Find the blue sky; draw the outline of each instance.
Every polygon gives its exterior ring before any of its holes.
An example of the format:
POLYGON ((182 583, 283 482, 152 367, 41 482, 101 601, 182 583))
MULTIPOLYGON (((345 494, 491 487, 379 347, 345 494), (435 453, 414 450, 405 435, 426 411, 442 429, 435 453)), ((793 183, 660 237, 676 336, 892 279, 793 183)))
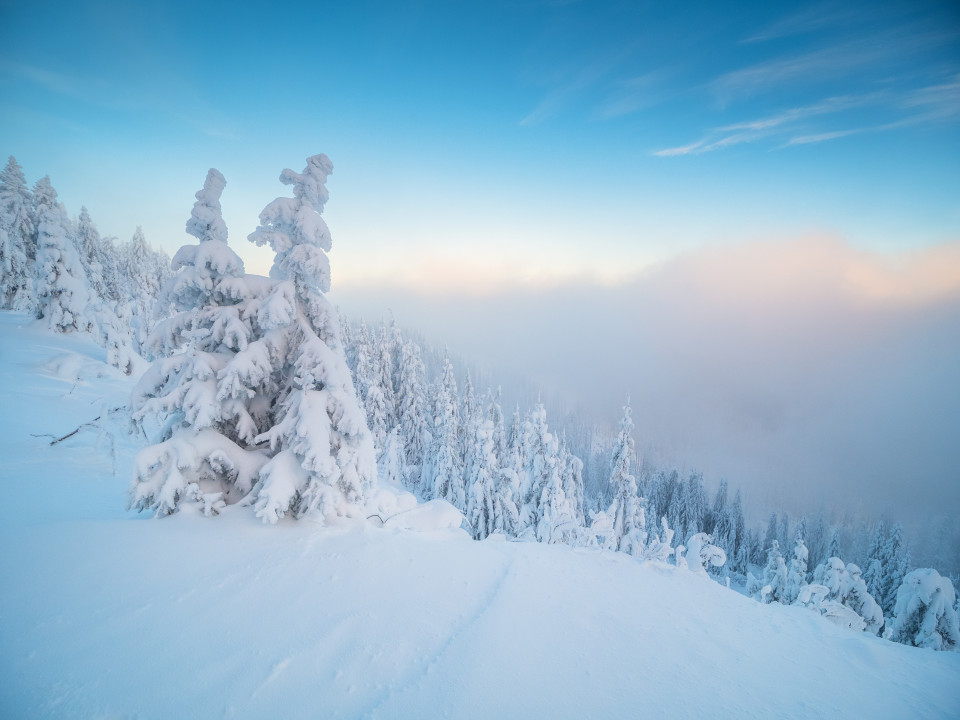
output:
POLYGON ((275 179, 285 165, 299 170, 306 155, 325 151, 336 164, 327 216, 334 234, 334 282, 428 282, 436 268, 469 271, 478 258, 488 275, 505 274, 520 283, 572 275, 611 281, 680 252, 712 244, 824 234, 887 253, 960 239, 960 11, 953 2, 853 3, 603 3, 597 2, 185 3, 37 2, 3 2, 0 42, 0 135, 32 180, 47 172, 72 213, 85 203, 104 232, 127 238, 140 223, 151 241, 172 251, 185 240, 183 225, 208 166, 218 167, 229 180, 223 203, 233 242, 255 270, 265 270, 268 258, 244 247, 260 208, 285 190, 275 179))

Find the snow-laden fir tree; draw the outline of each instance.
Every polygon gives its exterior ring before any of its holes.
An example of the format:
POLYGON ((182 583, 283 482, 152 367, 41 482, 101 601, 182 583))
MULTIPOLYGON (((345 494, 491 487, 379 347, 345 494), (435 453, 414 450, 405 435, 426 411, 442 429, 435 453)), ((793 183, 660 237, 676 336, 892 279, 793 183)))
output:
POLYGON ((674 489, 678 486, 676 470, 670 473, 663 471, 659 471, 655 476, 651 485, 651 491, 648 500, 650 512, 654 517, 661 518, 668 517, 674 489))
POLYGON ((722 479, 715 496, 713 505, 706 524, 705 531, 717 538, 725 538, 729 532, 729 517, 727 505, 728 503, 728 483, 726 479, 722 479))
POLYGON ((393 336, 388 334, 386 326, 381 325, 376 337, 373 348, 372 364, 373 368, 373 381, 380 392, 382 406, 376 411, 383 416, 382 422, 387 432, 393 429, 397 422, 396 398, 393 383, 392 371, 393 367, 392 352, 393 336))
POLYGON ((829 543, 827 549, 827 554, 828 558, 837 557, 835 558, 840 558, 842 554, 841 550, 840 533, 839 528, 834 528, 831 533, 829 543))
POLYGON ((788 605, 796 601, 802 587, 806 582, 808 562, 808 554, 801 528, 797 532, 792 557, 789 563, 784 597, 783 602, 788 605))
POLYGON ((583 461, 567 449, 565 436, 561 441, 559 456, 559 463, 562 475, 562 487, 578 527, 584 526, 585 522, 584 502, 583 461))
POLYGON ((437 381, 434 388, 432 442, 428 456, 423 466, 421 485, 427 498, 438 498, 446 500, 463 512, 466 508, 466 492, 463 481, 462 457, 459 450, 459 416, 456 397, 451 397, 447 380, 452 378, 453 371, 448 359, 444 358, 444 376, 437 381))
POLYGON ((883 547, 881 564, 882 568, 882 596, 879 600, 886 615, 892 615, 896 606, 898 591, 909 569, 909 554, 904 544, 902 526, 898 523, 892 527, 889 537, 883 547))
POLYGON ((632 435, 634 426, 629 399, 624 407, 618 436, 614 447, 611 471, 610 486, 614 492, 614 499, 606 513, 612 523, 612 533, 608 540, 608 548, 636 555, 642 555, 647 541, 645 515, 642 502, 638 495, 636 481, 632 471, 635 460, 635 445, 632 435))
POLYGON ((777 539, 777 526, 778 528, 777 516, 775 512, 770 515, 764 536, 762 549, 766 551, 771 548, 773 541, 777 539))
POLYGON ((774 539, 768 552, 767 562, 760 583, 759 589, 754 598, 765 603, 779 602, 784 604, 786 596, 787 574, 787 567, 779 547, 779 541, 774 539))
POLYGON ((154 311, 158 296, 166 278, 166 274, 157 261, 155 254, 147 243, 142 227, 137 226, 132 239, 119 249, 121 275, 124 280, 123 296, 130 301, 131 329, 138 347, 144 344, 155 320, 154 311))
POLYGON ((670 496, 670 503, 667 512, 668 521, 677 534, 678 542, 682 542, 683 538, 687 537, 688 524, 687 489, 688 485, 679 478, 675 478, 675 484, 670 496))
POLYGON ((686 508, 687 512, 686 521, 687 537, 702 531, 708 510, 707 496, 703 485, 702 474, 694 472, 690 476, 686 484, 686 508))
POLYGON ((787 513, 783 513, 780 517, 777 532, 777 536, 778 542, 781 548, 788 548, 791 542, 790 525, 789 517, 787 513))
POLYGON ((502 530, 504 524, 502 518, 498 519, 497 482, 499 471, 494 453, 493 432, 493 421, 486 420, 477 427, 475 440, 470 444, 472 451, 466 483, 467 498, 466 509, 466 519, 471 528, 475 539, 482 540, 497 530, 502 530))
POLYGON ((542 403, 538 402, 528 415, 527 419, 523 424, 522 454, 526 463, 520 475, 520 491, 523 505, 520 509, 520 520, 523 527, 535 530, 542 520, 541 505, 544 489, 557 471, 558 447, 554 437, 549 431, 546 419, 546 411, 542 403))
POLYGON ((381 481, 398 487, 406 487, 410 471, 407 466, 404 447, 399 427, 395 427, 387 437, 382 455, 378 464, 379 471, 378 476, 381 481))
POLYGON ((70 223, 47 176, 36 183, 33 194, 37 221, 36 300, 36 317, 46 319, 48 326, 57 332, 87 331, 91 323, 85 314, 89 300, 89 290, 86 276, 73 240, 69 237, 70 223))
POLYGON ((747 540, 747 531, 742 506, 741 490, 738 488, 734 495, 734 499, 727 512, 728 521, 726 531, 722 545, 727 553, 731 572, 745 578, 749 562, 748 557, 749 552, 747 540))
POLYGON ((907 574, 898 589, 891 628, 891 639, 904 644, 938 650, 960 650, 960 625, 957 614, 955 588, 950 580, 941 576, 936 570, 925 568, 915 570, 907 574))
POLYGON ((293 197, 281 197, 268 204, 260 214, 260 225, 248 238, 257 245, 268 245, 277 253, 270 273, 272 288, 256 309, 259 331, 244 350, 238 353, 221 372, 225 398, 251 397, 275 387, 253 443, 267 443, 273 458, 261 471, 254 490, 256 514, 266 521, 275 522, 289 512, 297 517, 316 511, 321 516, 352 513, 362 503, 376 476, 376 458, 372 440, 345 361, 337 313, 324 295, 330 288, 329 251, 332 239, 321 214, 328 197, 325 181, 334 168, 330 160, 323 154, 310 157, 301 174, 285 168, 279 180, 293 188, 293 197))
POLYGON ((486 417, 493 425, 493 434, 492 436, 494 456, 496 459, 498 467, 502 467, 508 454, 508 443, 501 402, 501 390, 498 386, 496 394, 491 391, 488 392, 488 397, 486 417))
POLYGON ((91 293, 94 299, 106 299, 109 294, 105 276, 104 261, 108 253, 108 249, 105 245, 85 206, 83 205, 77 222, 76 233, 76 245, 80 255, 80 260, 88 280, 91 293))
MULTIPOLYGON (((550 466, 546 480, 543 484, 537 509, 536 537, 539 542, 548 543, 564 543, 571 544, 575 542, 579 533, 579 524, 576 519, 574 511, 563 490, 561 464, 556 460, 550 466)), ((554 439, 554 457, 557 458, 556 439, 554 439)))
POLYGON ((420 474, 431 440, 425 396, 426 390, 425 370, 419 345, 412 341, 406 341, 399 347, 399 377, 397 391, 398 428, 402 437, 411 478, 416 480, 412 489, 416 491, 419 486, 420 474))
POLYGON ((156 325, 145 342, 156 359, 137 384, 131 401, 135 419, 142 420, 149 416, 167 417, 158 442, 139 453, 129 495, 128 507, 155 510, 158 515, 173 513, 183 500, 200 501, 207 514, 247 497, 267 456, 252 449, 258 425, 267 416, 263 398, 254 403, 250 394, 229 395, 221 385, 222 372, 238 353, 248 349, 251 337, 260 329, 253 307, 255 280, 246 278, 242 260, 227 244, 227 230, 221 215, 220 198, 226 182, 218 170, 209 170, 203 188, 196 193, 196 202, 185 229, 200 242, 182 246, 173 259, 174 274, 163 289, 163 299, 175 309, 172 315, 156 325))
POLYGON ((31 215, 32 197, 21 168, 11 155, 6 166, 0 173, 0 282, 0 308, 7 308, 19 311, 33 310, 34 296, 34 281, 32 267, 36 254, 33 219, 31 215))

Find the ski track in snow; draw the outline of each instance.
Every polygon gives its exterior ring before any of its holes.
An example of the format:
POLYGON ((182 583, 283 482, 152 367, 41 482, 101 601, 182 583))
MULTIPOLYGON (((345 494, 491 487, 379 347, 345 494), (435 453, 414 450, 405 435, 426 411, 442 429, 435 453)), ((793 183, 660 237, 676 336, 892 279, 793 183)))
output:
MULTIPOLYGON (((438 666, 453 644, 464 637, 480 620, 491 608, 502 590, 512 570, 515 560, 511 558, 507 558, 500 576, 494 581, 486 594, 478 604, 474 612, 467 616, 459 625, 452 629, 443 645, 414 673, 412 678, 404 682, 400 686, 392 688, 369 710, 362 715, 366 718, 375 718, 388 704, 393 698, 401 696, 412 688, 421 687, 425 678, 438 666)), ((388 712, 385 717, 392 717, 388 712)))

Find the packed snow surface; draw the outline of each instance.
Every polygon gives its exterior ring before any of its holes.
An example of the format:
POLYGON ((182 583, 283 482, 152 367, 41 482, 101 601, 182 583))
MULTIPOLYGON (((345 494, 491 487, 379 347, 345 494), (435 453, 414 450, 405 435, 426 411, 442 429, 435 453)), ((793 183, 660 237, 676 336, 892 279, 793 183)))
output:
MULTIPOLYGON (((960 654, 911 648, 836 626, 805 608, 759 604, 686 569, 638 561, 623 554, 491 539, 474 543, 462 530, 411 531, 423 523, 350 521, 333 527, 286 519, 270 527, 242 509, 207 518, 189 510, 161 520, 124 511, 132 457, 145 440, 129 435, 122 410, 132 381, 104 364, 103 350, 79 336, 53 336, 21 314, 0 313, 0 483, 5 511, 0 528, 0 717, 263 718, 470 718, 803 717, 898 718, 960 717, 960 654), (59 443, 49 444, 82 425, 80 431, 59 443)), ((441 507, 415 511, 444 523, 441 507)))

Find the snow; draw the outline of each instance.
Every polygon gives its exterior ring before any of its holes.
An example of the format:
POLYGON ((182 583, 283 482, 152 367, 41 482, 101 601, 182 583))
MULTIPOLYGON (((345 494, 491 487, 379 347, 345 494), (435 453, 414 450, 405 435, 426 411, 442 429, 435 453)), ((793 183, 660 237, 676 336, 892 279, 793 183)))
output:
POLYGON ((471 541, 443 502, 412 507, 409 494, 389 489, 371 493, 369 503, 392 515, 382 527, 364 517, 346 516, 323 527, 307 519, 265 525, 247 509, 230 505, 215 517, 202 517, 194 505, 164 519, 124 512, 130 469, 144 439, 128 435, 125 415, 110 411, 126 402, 133 381, 105 366, 105 351, 80 335, 54 336, 22 314, 0 313, 0 480, 6 513, 0 527, 0 644, 0 717, 283 718, 584 717, 890 718, 960 717, 960 653, 913 648, 839 627, 806 608, 760 604, 695 573, 613 552, 531 543, 471 541), (98 416, 104 417, 54 446, 49 443, 98 416))

